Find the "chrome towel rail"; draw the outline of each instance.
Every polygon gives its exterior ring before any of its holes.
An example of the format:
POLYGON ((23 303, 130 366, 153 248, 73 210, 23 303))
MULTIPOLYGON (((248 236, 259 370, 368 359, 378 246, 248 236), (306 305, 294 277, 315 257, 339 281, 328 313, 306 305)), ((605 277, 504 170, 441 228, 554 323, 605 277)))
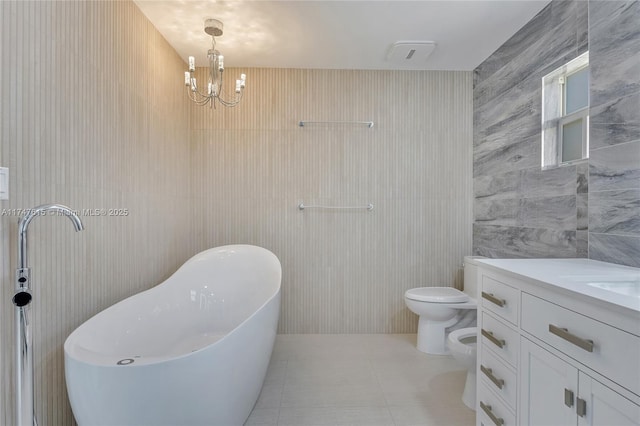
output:
POLYGON ((369 211, 372 211, 374 207, 373 204, 370 203, 365 206, 334 206, 312 205, 305 205, 303 202, 298 205, 299 210, 303 210, 311 208, 322 209, 348 210, 349 209, 365 209, 369 211))
POLYGON ((371 128, 375 125, 373 121, 299 121, 299 127, 303 127, 307 124, 361 124, 365 125, 369 128, 371 128))

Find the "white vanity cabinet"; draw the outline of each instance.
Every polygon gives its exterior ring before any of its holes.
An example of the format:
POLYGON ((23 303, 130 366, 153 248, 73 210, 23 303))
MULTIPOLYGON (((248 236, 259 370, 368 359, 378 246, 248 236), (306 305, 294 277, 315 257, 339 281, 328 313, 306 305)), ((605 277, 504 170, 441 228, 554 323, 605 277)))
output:
POLYGON ((640 406, 616 391, 599 382, 579 369, 525 338, 522 338, 521 388, 520 425, 580 425, 623 426, 640 424, 640 406))
POLYGON ((583 259, 489 259, 479 261, 478 275, 479 299, 476 423, 484 426, 519 425, 640 425, 640 296, 640 288, 633 290, 634 285, 640 286, 640 270, 583 259), (625 294, 615 294, 603 283, 614 281, 616 290, 624 289, 625 294))

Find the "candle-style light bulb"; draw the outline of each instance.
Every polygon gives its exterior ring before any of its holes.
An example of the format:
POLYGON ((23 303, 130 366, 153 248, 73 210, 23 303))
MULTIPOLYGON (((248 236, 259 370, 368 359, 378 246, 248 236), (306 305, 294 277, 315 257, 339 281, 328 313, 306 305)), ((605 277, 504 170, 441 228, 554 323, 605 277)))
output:
POLYGON ((189 71, 191 72, 195 72, 195 59, 193 56, 189 56, 188 60, 189 66, 189 71))
POLYGON ((240 82, 241 80, 240 88, 243 89, 245 88, 246 82, 246 74, 242 73, 244 74, 241 74, 241 77, 240 82))
POLYGON ((184 83, 185 81, 185 86, 190 86, 191 82, 190 72, 186 71, 184 74, 185 76, 184 83))
POLYGON ((241 80, 236 80, 235 92, 238 93, 240 93, 241 89, 241 80))
POLYGON ((224 57, 223 55, 219 55, 218 58, 218 68, 220 72, 223 72, 224 70, 224 57))

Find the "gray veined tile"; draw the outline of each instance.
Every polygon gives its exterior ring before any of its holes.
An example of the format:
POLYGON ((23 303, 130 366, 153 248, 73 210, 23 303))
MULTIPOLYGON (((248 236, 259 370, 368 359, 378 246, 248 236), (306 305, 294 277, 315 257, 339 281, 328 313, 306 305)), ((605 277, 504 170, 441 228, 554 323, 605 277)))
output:
POLYGON ((477 79, 481 82, 491 77, 497 71, 507 64, 514 60, 530 43, 531 39, 544 30, 545 23, 549 21, 551 13, 551 7, 549 4, 508 40, 494 53, 476 68, 477 79))
POLYGON ((576 231, 576 248, 577 250, 576 257, 581 258, 589 258, 588 244, 589 232, 587 231, 576 231))
POLYGON ((541 228, 534 228, 499 226, 473 224, 473 252, 479 254, 487 254, 491 257, 514 257, 518 258, 529 257, 576 257, 576 231, 556 230, 541 228))
POLYGON ((524 197, 547 197, 567 195, 571 195, 576 193, 576 166, 568 166, 542 170, 538 167, 525 170, 522 173, 522 186, 521 191, 524 197))
POLYGON ((589 165, 589 171, 590 187, 592 191, 597 191, 623 189, 636 189, 640 188, 640 141, 637 141, 594 150, 590 152, 589 165))
POLYGON ((603 234, 591 232, 589 235, 589 258, 596 260, 637 267, 640 267, 640 237, 617 235, 603 234))
POLYGON ((640 189, 632 189, 628 190, 619 190, 591 192, 589 195, 589 230, 593 233, 599 233, 623 235, 640 236, 640 189))
POLYGON ((474 177, 489 174, 498 174, 539 166, 541 154, 540 149, 540 138, 536 136, 531 138, 511 144, 503 144, 499 149, 487 150, 483 148, 474 148, 474 177))
POLYGON ((575 1, 576 9, 576 28, 577 34, 576 39, 578 54, 579 55, 590 49, 589 48, 589 30, 588 26, 589 24, 588 20, 589 10, 589 1, 575 1))
POLYGON ((577 220, 576 227, 577 231, 587 231, 589 226, 588 205, 588 193, 576 194, 576 204, 577 220))
POLYGON ((520 82, 515 86, 502 92, 489 101, 478 99, 474 102, 474 139, 478 144, 490 142, 503 136, 508 136, 514 140, 527 137, 540 132, 541 110, 541 86, 539 78, 531 78, 520 82))
POLYGON ((590 123, 589 136, 590 149, 592 150, 628 142, 640 140, 640 123, 590 123))
POLYGON ((576 185, 576 193, 580 194, 588 192, 589 188, 589 161, 584 161, 576 165, 577 180, 576 185))
POLYGON ((521 193, 521 179, 522 171, 514 171, 501 174, 492 174, 475 177, 473 186, 474 192, 474 198, 480 199, 518 198, 521 193))
POLYGON ((610 96, 607 101, 600 104, 592 104, 590 111, 590 123, 597 124, 625 124, 630 125, 634 128, 640 125, 640 90, 635 93, 629 94, 628 92, 622 93, 618 96, 610 96))
POLYGON ((513 226, 518 225, 518 221, 520 206, 520 199, 476 199, 474 205, 474 219, 476 223, 513 226))
POLYGON ((556 230, 560 231, 571 230, 576 230, 577 224, 576 199, 576 195, 567 195, 565 196, 533 198, 526 198, 521 201, 520 210, 520 216, 519 225, 529 228, 543 228, 547 230, 556 230))
POLYGON ((589 1, 589 38, 591 81, 591 105, 607 104, 616 98, 620 98, 625 94, 633 93, 640 90, 640 61, 636 60, 640 52, 640 3, 636 1, 589 1))
MULTIPOLYGON (((479 82, 473 90, 479 95, 474 100, 482 97, 485 101, 490 100, 489 96, 483 96, 485 92, 499 94, 500 90, 486 90, 495 85, 508 90, 523 81, 533 76, 541 78, 548 66, 562 60, 567 60, 577 56, 576 43, 576 11, 574 2, 553 2, 540 14, 523 28, 523 32, 517 34, 515 40, 523 40, 517 53, 503 55, 507 61, 504 66, 500 67, 488 77, 479 82), (530 36, 524 37, 526 32, 530 32, 530 36)), ((518 43, 511 44, 504 48, 509 49, 518 43)), ((498 48, 498 55, 502 54, 498 48)))

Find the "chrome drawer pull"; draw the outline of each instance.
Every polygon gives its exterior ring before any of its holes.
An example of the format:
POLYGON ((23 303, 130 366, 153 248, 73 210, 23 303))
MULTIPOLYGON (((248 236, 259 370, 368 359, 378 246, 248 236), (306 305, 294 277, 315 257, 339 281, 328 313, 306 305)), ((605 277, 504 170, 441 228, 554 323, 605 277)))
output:
POLYGON ((549 332, 589 352, 593 352, 594 342, 591 340, 583 339, 568 332, 568 329, 558 327, 552 324, 549 324, 548 329, 549 332))
POLYGON ((581 417, 585 417, 586 415, 586 400, 579 398, 577 398, 576 414, 581 417))
POLYGON ((500 299, 496 297, 492 294, 490 293, 483 292, 481 293, 483 298, 486 299, 491 302, 500 307, 504 307, 506 304, 506 300, 500 299))
POLYGON ((564 402, 567 407, 572 407, 574 403, 574 395, 573 391, 570 390, 565 388, 564 392, 564 402))
POLYGON ((504 424, 504 420, 501 418, 496 417, 494 413, 493 415, 492 409, 490 405, 485 405, 481 400, 480 402, 480 406, 490 419, 494 422, 496 426, 501 426, 504 424))
POLYGON ((500 389, 502 389, 504 385, 504 381, 503 379, 499 379, 493 374, 492 369, 488 368, 487 368, 483 365, 481 365, 481 370, 496 386, 500 389))
POLYGON ((506 344, 505 340, 499 339, 493 336, 493 332, 488 331, 484 329, 481 329, 481 334, 488 339, 497 346, 502 349, 506 344))

